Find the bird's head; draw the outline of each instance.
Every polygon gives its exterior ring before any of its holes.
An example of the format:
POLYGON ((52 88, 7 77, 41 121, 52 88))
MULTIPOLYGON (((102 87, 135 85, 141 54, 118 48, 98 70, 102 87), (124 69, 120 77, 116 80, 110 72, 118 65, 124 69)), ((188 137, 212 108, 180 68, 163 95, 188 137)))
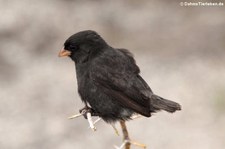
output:
POLYGON ((63 57, 67 56, 71 57, 71 59, 77 63, 81 63, 85 62, 91 58, 93 56, 99 52, 103 49, 108 46, 106 42, 102 39, 100 35, 98 35, 95 31, 89 30, 85 30, 87 31, 82 31, 75 34, 71 36, 65 41, 64 46, 60 52, 59 53, 59 57, 63 57))

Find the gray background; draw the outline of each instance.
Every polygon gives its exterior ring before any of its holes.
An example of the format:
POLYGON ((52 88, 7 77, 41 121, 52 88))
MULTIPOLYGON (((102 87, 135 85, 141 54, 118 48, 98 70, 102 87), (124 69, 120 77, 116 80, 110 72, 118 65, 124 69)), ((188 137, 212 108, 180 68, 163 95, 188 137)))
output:
POLYGON ((58 58, 57 55, 64 42, 70 35, 79 31, 89 29, 96 30, 111 46, 129 49, 135 56, 137 63, 140 67, 142 75, 156 94, 181 103, 183 110, 172 115, 162 111, 149 118, 141 118, 128 123, 130 134, 133 139, 144 143, 151 149, 223 149, 225 145, 225 53, 225 6, 219 7, 183 7, 179 5, 180 1, 144 0, 140 1, 130 0, 103 1, 99 0, 86 1, 76 0, 42 0, 38 1, 24 0, 17 1, 9 0, 0 0, 0 149, 87 149, 91 148, 100 149, 110 148, 121 143, 121 138, 115 135, 111 126, 101 122, 97 124, 98 132, 92 132, 88 127, 87 121, 82 118, 68 121, 67 117, 77 112, 83 106, 77 93, 74 63, 68 58, 58 58))

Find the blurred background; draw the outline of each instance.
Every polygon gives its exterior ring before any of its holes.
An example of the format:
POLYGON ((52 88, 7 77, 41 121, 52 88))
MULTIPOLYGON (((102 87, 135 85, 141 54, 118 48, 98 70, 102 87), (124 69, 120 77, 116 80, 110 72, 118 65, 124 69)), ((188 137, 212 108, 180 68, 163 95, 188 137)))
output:
POLYGON ((77 113, 83 106, 78 94, 74 63, 68 58, 58 58, 58 53, 66 39, 71 35, 79 31, 89 29, 97 31, 112 47, 127 48, 133 53, 141 70, 141 74, 151 87, 155 93, 163 97, 179 102, 182 106, 183 110, 172 115, 162 111, 149 118, 141 118, 127 123, 131 138, 147 145, 149 149, 223 149, 225 145, 225 36, 225 6, 184 6, 180 6, 181 1, 145 0, 140 1, 132 0, 116 0, 112 1, 94 0, 42 0, 38 1, 22 0, 18 1, 12 0, 0 0, 0 135, 0 149, 7 149, 109 149, 121 144, 122 138, 116 136, 111 126, 101 121, 97 124, 98 132, 92 132, 88 127, 87 120, 80 118, 68 121, 67 117, 77 113))

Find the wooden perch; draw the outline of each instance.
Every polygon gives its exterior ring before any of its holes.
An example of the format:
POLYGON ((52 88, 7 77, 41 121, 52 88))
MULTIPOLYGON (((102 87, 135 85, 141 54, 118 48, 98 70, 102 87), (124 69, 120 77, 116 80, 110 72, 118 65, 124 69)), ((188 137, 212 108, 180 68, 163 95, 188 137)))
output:
MULTIPOLYGON (((123 135, 123 142, 120 146, 120 147, 115 146, 116 149, 130 149, 131 144, 133 144, 133 145, 141 147, 145 149, 146 147, 146 145, 130 140, 128 131, 126 126, 125 121, 120 121, 120 123, 123 135)), ((97 129, 95 126, 96 123, 102 119, 100 117, 96 120, 93 122, 92 117, 90 112, 84 112, 82 111, 81 113, 73 115, 74 116, 69 117, 69 119, 72 119, 77 118, 83 116, 85 116, 85 113, 89 124, 89 128, 90 128, 94 131, 98 130, 97 129)), ((115 126, 114 124, 111 124, 115 131, 118 136, 118 131, 115 126)), ((136 116, 131 119, 134 119, 141 117, 137 115, 136 115, 136 116)))
POLYGON ((90 128, 94 131, 98 130, 97 129, 94 124, 98 122, 100 119, 96 120, 98 121, 93 122, 92 117, 90 112, 84 113, 86 112, 81 112, 81 113, 73 115, 74 116, 69 117, 69 119, 72 119, 77 118, 84 115, 85 113, 87 116, 87 118, 90 128))
POLYGON ((123 133, 123 140, 125 143, 125 149, 130 149, 130 142, 126 140, 131 140, 129 138, 129 134, 126 126, 125 121, 120 121, 121 128, 123 133))

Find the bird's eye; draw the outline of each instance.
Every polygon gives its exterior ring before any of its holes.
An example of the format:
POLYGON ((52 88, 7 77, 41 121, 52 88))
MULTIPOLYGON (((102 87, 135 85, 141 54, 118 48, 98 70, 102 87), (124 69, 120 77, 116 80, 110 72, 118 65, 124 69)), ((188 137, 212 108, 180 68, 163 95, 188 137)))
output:
POLYGON ((69 45, 69 49, 73 51, 73 50, 77 50, 78 48, 78 46, 76 45, 69 45))

